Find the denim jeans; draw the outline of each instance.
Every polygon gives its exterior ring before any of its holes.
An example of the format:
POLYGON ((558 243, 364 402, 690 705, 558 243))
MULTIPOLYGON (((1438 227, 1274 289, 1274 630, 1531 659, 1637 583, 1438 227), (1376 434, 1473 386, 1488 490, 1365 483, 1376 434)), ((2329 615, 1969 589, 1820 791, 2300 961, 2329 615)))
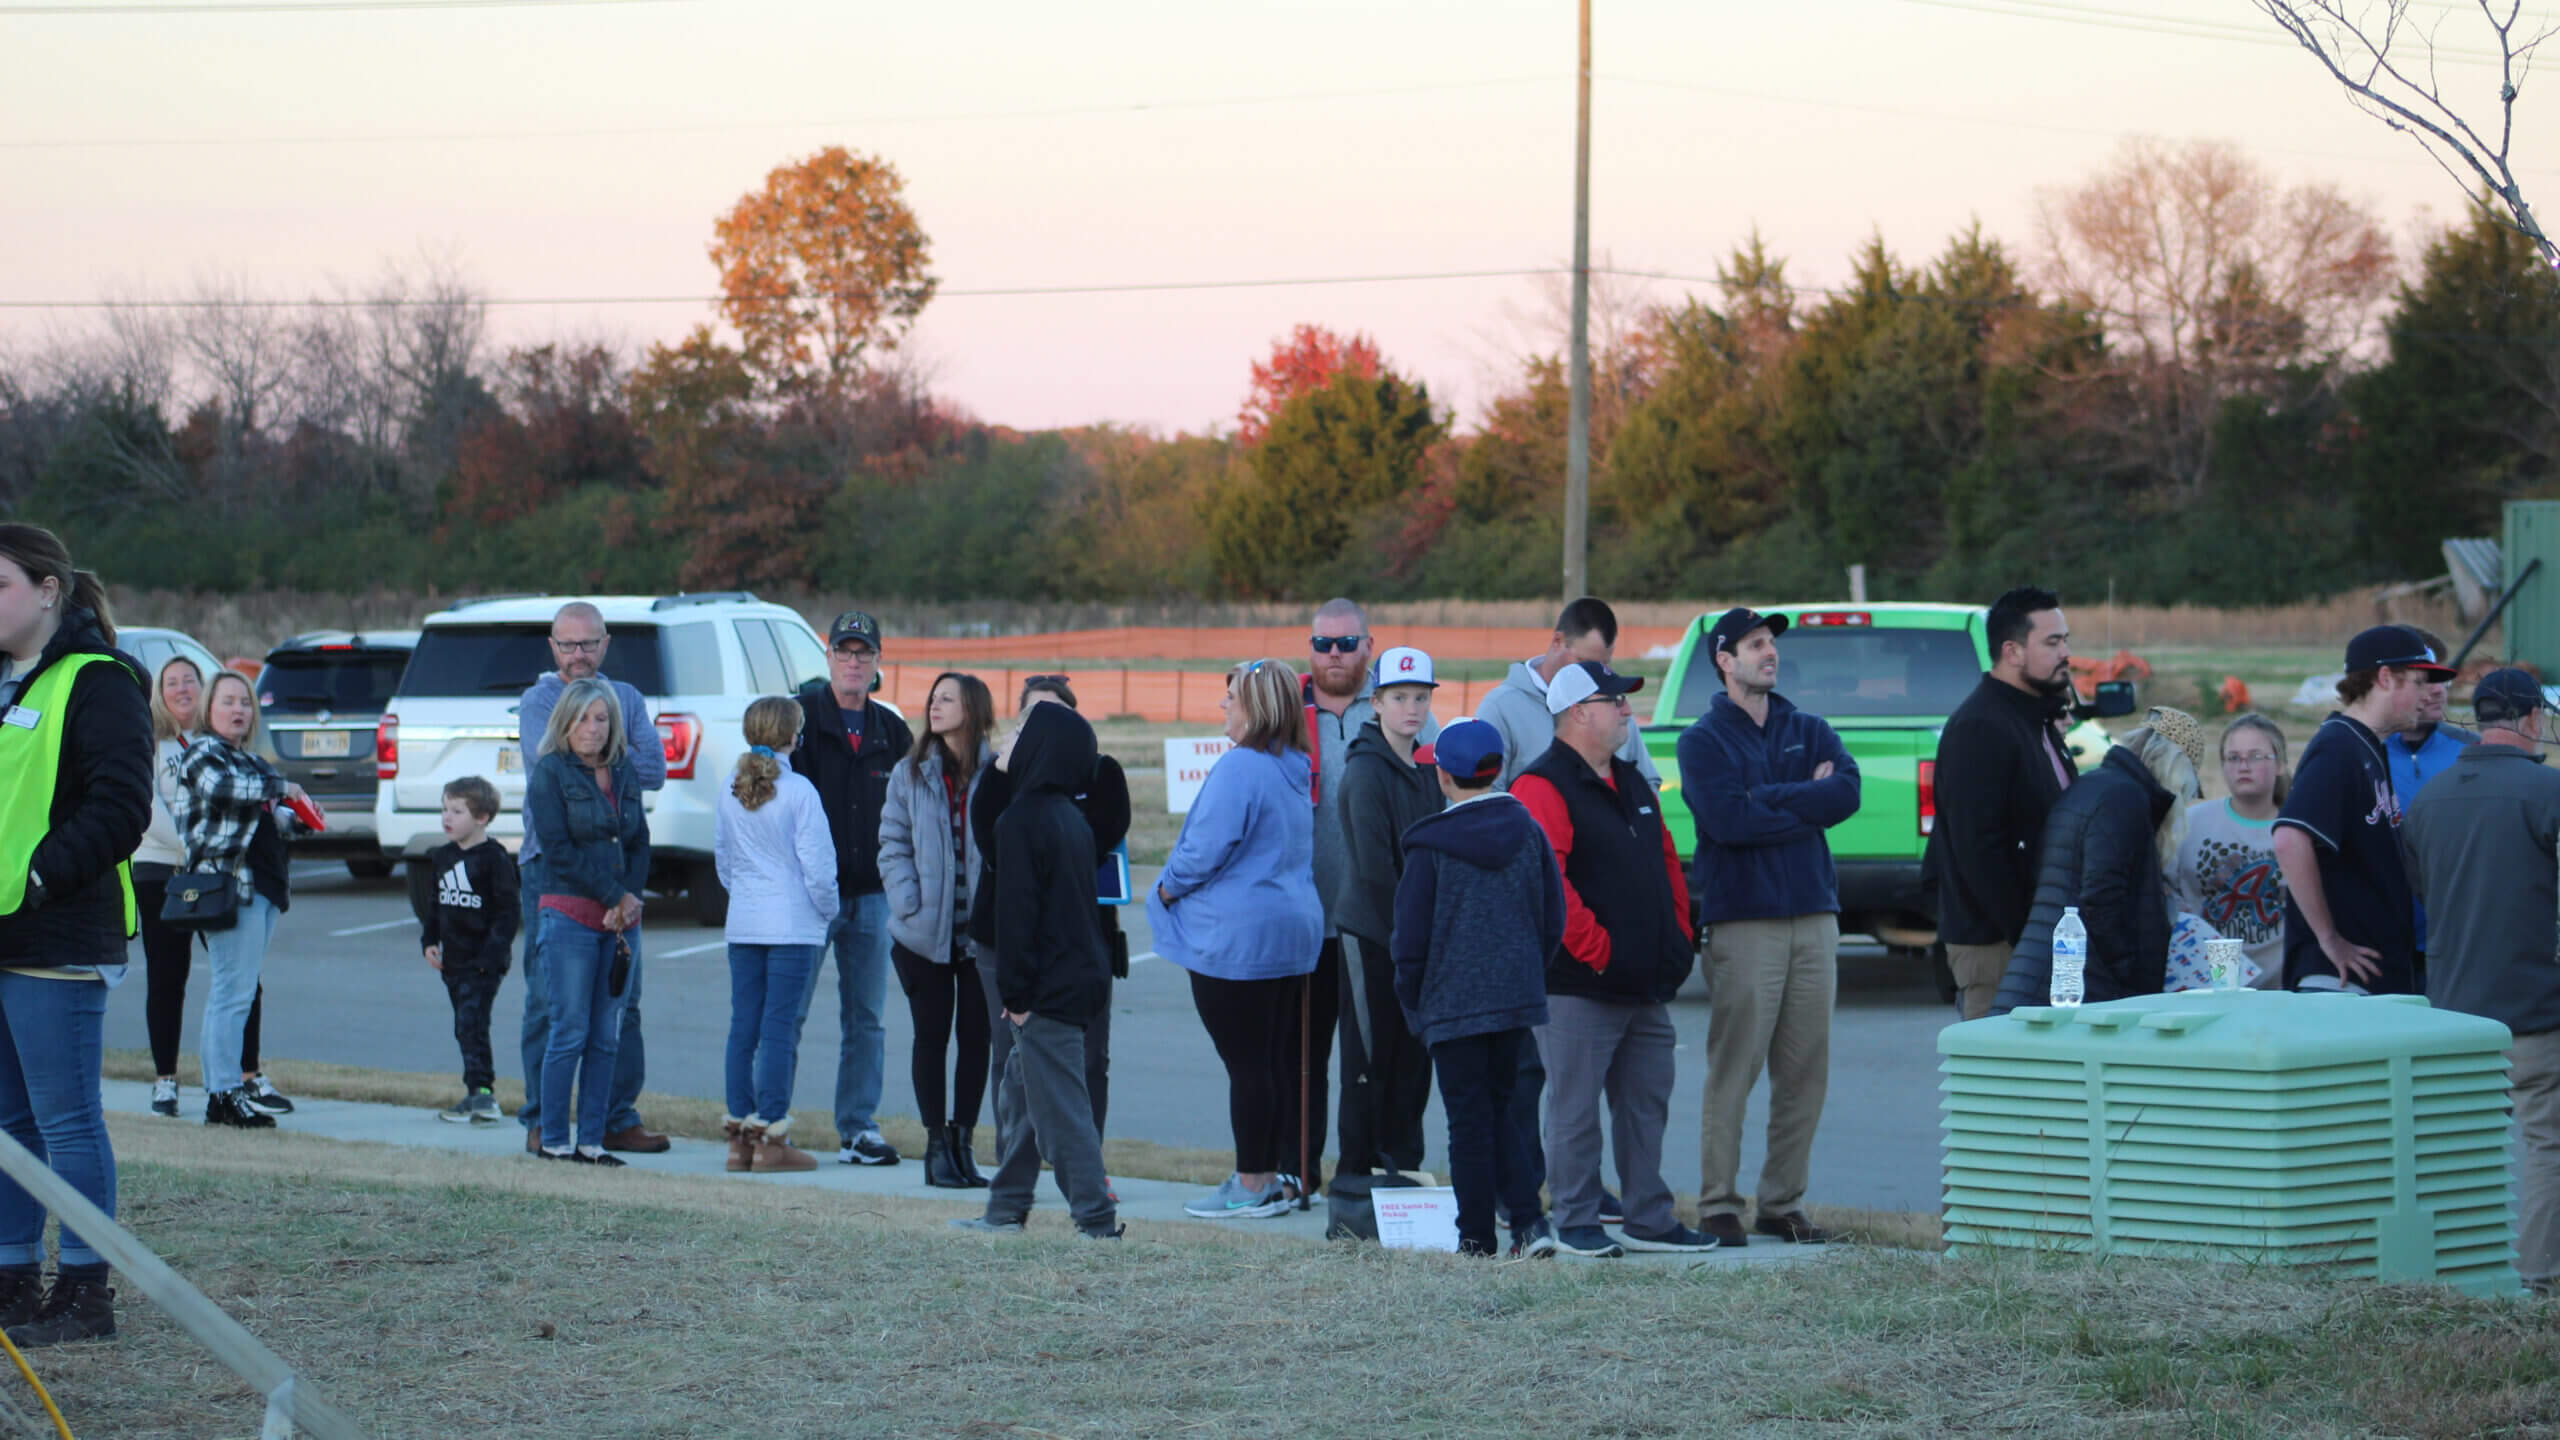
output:
POLYGON ((620 1039, 623 998, 607 993, 617 935, 589 929, 557 911, 542 911, 539 920, 548 991, 549 1040, 542 1071, 542 1141, 547 1150, 561 1151, 571 1145, 571 1099, 575 1090, 576 1142, 599 1147, 608 1130, 609 1096, 620 1039))
POLYGON ((267 898, 254 895, 239 904, 235 926, 206 933, 208 982, 199 1038, 204 1089, 210 1094, 236 1089, 243 1083, 242 1044, 248 1013, 258 990, 263 959, 279 920, 279 912, 267 898))
MULTIPOLYGON (((520 893, 524 917, 522 966, 526 991, 519 1044, 527 1099, 516 1117, 528 1129, 540 1128, 542 1078, 549 1046, 549 1015, 546 984, 542 972, 540 899, 549 875, 539 858, 522 866, 520 893)), ((608 1132, 640 1125, 636 1104, 645 1076, 645 1051, 641 1041, 639 1006, 643 944, 640 930, 625 933, 632 950, 632 973, 625 995, 620 1041, 610 1096, 608 1132)))
POLYGON ((807 991, 808 976, 819 965, 819 945, 770 945, 731 943, 728 947, 732 1005, 725 1060, 726 1113, 735 1118, 756 1118, 769 1124, 789 1117, 800 1032, 800 1008, 807 991))
MULTIPOLYGON (((116 1169, 104 1123, 100 1081, 107 985, 96 981, 58 980, 0 971, 0 1127, 111 1218, 116 1212, 116 1169)), ((0 1266, 41 1265, 46 1211, 19 1185, 0 1176, 0 1266)), ((60 1235, 60 1260, 66 1266, 104 1263, 92 1248, 66 1225, 60 1235)))
MULTIPOLYGON (((834 1097, 834 1118, 841 1142, 847 1143, 876 1126, 876 1112, 884 1085, 885 1045, 884 1016, 890 967, 886 894, 874 893, 846 899, 831 927, 828 942, 835 954, 839 990, 841 1042, 834 1097)), ((799 1019, 804 1025, 824 965, 813 964, 804 986, 799 1019)))

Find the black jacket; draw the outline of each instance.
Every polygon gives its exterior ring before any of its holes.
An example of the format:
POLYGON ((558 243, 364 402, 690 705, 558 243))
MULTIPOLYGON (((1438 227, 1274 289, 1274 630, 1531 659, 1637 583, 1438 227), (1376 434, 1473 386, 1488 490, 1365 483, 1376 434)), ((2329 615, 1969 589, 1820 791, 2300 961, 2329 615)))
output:
POLYGON ((423 862, 406 866, 411 905, 422 925, 421 948, 439 947, 443 969, 502 974, 509 968, 512 944, 522 924, 517 861, 497 841, 486 839, 467 850, 451 841, 430 852, 423 862))
POLYGON ((1335 893, 1324 898, 1337 928, 1383 948, 1394 931, 1397 887, 1406 865, 1405 832, 1416 823, 1441 812, 1445 803, 1433 765, 1401 760, 1386 739, 1380 722, 1373 717, 1351 741, 1337 783, 1345 863, 1336 879, 1335 893))
POLYGON ((124 963, 126 952, 125 898, 117 868, 137 847, 150 817, 153 747, 145 684, 139 664, 110 646, 92 611, 71 609, 18 692, 20 697, 64 657, 86 653, 113 657, 86 666, 72 682, 63 732, 63 751, 43 837, 34 848, 30 869, 46 883, 43 904, 0 918, 0 966, 124 963))
POLYGON ((831 690, 822 680, 804 688, 797 697, 805 715, 801 741, 790 757, 791 766, 814 783, 829 821, 837 861, 839 894, 846 899, 883 892, 884 886, 877 869, 878 839, 890 772, 912 747, 914 737, 907 723, 879 702, 862 707, 862 733, 858 748, 831 690))
POLYGON ((1108 959, 1097 921, 1094 887, 1097 860, 1091 829, 1071 798, 1090 784, 1098 751, 1093 730, 1078 714, 1060 705, 1042 704, 1029 711, 1006 763, 1016 793, 996 823, 997 989, 1006 1011, 1031 1013, 1081 1026, 1099 1017, 1110 990, 1108 959))
POLYGON ((2163 992, 2171 929, 2165 881, 2156 839, 2158 826, 2177 801, 2132 751, 2111 747, 2098 767, 2082 777, 2054 806, 2043 833, 2034 904, 1991 1011, 1995 1016, 2021 1005, 2043 1005, 2050 996, 2052 932, 2066 906, 2076 906, 2088 935, 2084 998, 2095 1002, 2163 992))
POLYGON ((2026 924, 2034 887, 2037 848, 2047 816, 2066 786, 2056 775, 2055 758, 2067 777, 2074 767, 2052 725, 2067 701, 2026 694, 1987 673, 1942 730, 1935 761, 1936 816, 1923 864, 1937 883, 1939 937, 1948 944, 2016 944, 2026 924))
MULTIPOLYGON (((981 879, 973 899, 968 934, 980 946, 991 950, 996 943, 995 912, 990 896, 995 892, 994 868, 998 863, 995 824, 1015 794, 1009 774, 991 769, 982 776, 969 804, 972 835, 982 857, 981 879)), ((1133 818, 1125 770, 1115 758, 1098 754, 1090 783, 1072 798, 1091 829, 1097 861, 1097 881, 1101 859, 1125 841, 1133 818)), ((1126 940, 1119 930, 1118 907, 1096 904, 1097 920, 1114 955, 1114 974, 1126 974, 1126 940)))

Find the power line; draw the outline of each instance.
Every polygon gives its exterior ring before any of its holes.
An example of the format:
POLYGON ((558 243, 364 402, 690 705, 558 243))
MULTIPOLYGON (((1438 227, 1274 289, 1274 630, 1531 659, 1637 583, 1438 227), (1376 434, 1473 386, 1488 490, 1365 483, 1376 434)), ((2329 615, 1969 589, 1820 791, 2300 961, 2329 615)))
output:
MULTIPOLYGON (((2299 44, 2289 36, 2238 23, 2190 17, 2105 9, 2043 0, 1899 0, 1904 4, 2014 18, 2022 18, 2192 39, 2216 40, 2293 49, 2299 44)), ((2438 62, 2469 65, 2496 65, 2500 57, 2484 51, 2433 46, 2430 40, 2427 47, 2438 62)))
POLYGON ((308 3, 291 3, 287 0, 203 0, 199 3, 170 0, 162 3, 0 4, 0 16, 63 17, 106 17, 148 15, 188 15, 462 11, 467 10, 534 8, 577 8, 658 4, 696 4, 701 0, 312 0, 308 3))

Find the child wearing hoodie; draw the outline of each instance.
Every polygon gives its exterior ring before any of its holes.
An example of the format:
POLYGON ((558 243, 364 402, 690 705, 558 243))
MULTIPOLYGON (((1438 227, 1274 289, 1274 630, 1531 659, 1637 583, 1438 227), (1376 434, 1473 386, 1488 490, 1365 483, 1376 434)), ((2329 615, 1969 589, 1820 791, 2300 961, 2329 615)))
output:
POLYGON ((1124 1233, 1107 1183, 1085 1078, 1084 1035, 1110 993, 1109 959, 1096 918, 1095 885, 1098 864, 1092 832, 1073 799, 1090 784, 1099 752, 1094 732, 1080 715, 1062 705, 1032 706, 994 762, 1011 779, 1012 797, 996 823, 995 907, 998 987, 1004 1022, 1015 1028, 1001 1083, 1004 1109, 1022 1119, 1004 1139, 984 1215, 952 1222, 958 1229, 1019 1233, 1034 1202, 1044 1157, 1067 1193, 1076 1230, 1087 1239, 1119 1238, 1124 1233))
POLYGON ((1534 1114, 1513 1104, 1513 1093, 1535 1044, 1531 1028, 1547 1023, 1546 961, 1563 941, 1567 911, 1557 861, 1543 830, 1517 798, 1495 788, 1503 767, 1503 739, 1491 725, 1471 719, 1446 728, 1435 746, 1437 780, 1450 808, 1416 823, 1402 836, 1407 865, 1395 892, 1392 951, 1398 1000, 1413 1032, 1428 1046, 1443 1094, 1462 1254, 1495 1254, 1494 1202, 1498 1195, 1511 1218, 1513 1258, 1555 1254, 1558 1240, 1538 1196, 1542 1166, 1534 1114))

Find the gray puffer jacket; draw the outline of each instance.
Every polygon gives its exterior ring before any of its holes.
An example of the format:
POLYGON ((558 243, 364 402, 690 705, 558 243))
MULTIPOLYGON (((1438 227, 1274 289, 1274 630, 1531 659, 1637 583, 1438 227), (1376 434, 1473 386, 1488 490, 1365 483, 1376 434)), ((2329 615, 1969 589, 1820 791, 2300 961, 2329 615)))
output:
MULTIPOLYGON (((878 842, 878 866, 888 906, 890 936, 897 945, 936 963, 949 963, 953 954, 955 909, 978 892, 982 868, 981 854, 965 823, 959 829, 960 854, 955 857, 952 815, 944 778, 945 763, 941 745, 929 745, 921 762, 911 755, 899 760, 887 779, 878 842), (965 887, 955 898, 955 878, 965 887)), ((990 770, 993 753, 983 745, 961 811, 990 770)))

